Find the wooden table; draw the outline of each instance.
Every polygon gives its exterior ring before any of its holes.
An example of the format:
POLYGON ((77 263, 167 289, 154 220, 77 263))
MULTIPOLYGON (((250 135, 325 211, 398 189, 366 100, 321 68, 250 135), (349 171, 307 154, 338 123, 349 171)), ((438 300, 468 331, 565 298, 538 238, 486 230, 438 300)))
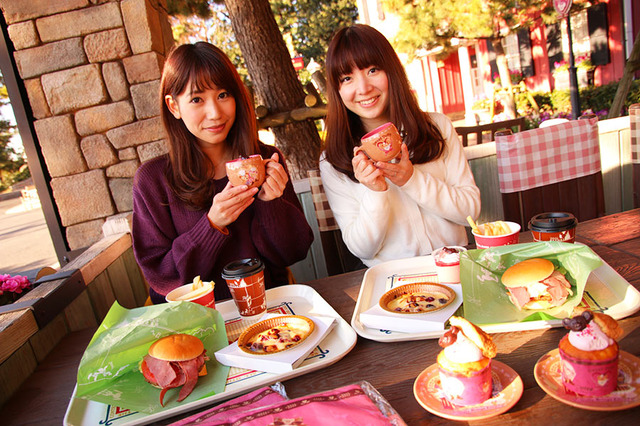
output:
MULTIPOLYGON (((383 343, 359 337, 356 347, 340 361, 328 367, 284 382, 289 397, 294 398, 342 386, 361 380, 367 380, 387 399, 409 425, 426 424, 460 424, 437 416, 423 409, 414 398, 412 389, 414 381, 419 373, 434 362, 440 349, 436 339, 390 343, 383 343)), ((549 396, 538 386, 533 373, 534 365, 541 356, 555 348, 567 330, 556 328, 552 329, 493 334, 499 352, 496 359, 516 370, 524 382, 524 393, 518 403, 506 413, 490 419, 482 420, 481 424, 548 424, 552 425, 605 424, 637 424, 640 417, 640 407, 621 411, 599 412, 580 409, 566 405, 549 396)), ((94 330, 74 333, 65 338, 12 399, 0 410, 0 416, 4 424, 45 424, 58 423, 62 420, 73 389, 78 362, 94 330)), ((588 245, 631 284, 640 289, 640 208, 581 223, 577 231, 577 241, 588 245)), ((363 270, 326 278, 307 283, 320 293, 349 324, 364 274, 363 270)), ((640 312, 619 321, 627 334, 620 343, 620 349, 640 357, 640 312)), ((530 233, 522 233, 521 242, 531 241, 530 233)), ((178 419, 174 418, 160 423, 165 424, 178 419)))

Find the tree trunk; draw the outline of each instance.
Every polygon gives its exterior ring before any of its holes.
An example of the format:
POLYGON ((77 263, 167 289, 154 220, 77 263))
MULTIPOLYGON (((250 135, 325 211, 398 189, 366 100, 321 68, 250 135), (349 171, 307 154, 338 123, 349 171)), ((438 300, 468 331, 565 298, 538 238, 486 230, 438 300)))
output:
MULTIPOLYGON (((291 58, 271 10, 268 0, 225 0, 234 33, 241 49, 259 102, 267 107, 270 114, 287 112, 304 106, 305 93, 294 69, 291 58)), ((305 178, 307 170, 317 167, 321 143, 314 121, 306 120, 272 128, 276 138, 276 143, 287 159, 292 178, 305 178)))
POLYGON ((497 37, 490 39, 496 53, 496 64, 498 68, 500 78, 502 83, 502 87, 506 89, 506 93, 502 91, 498 97, 501 101, 505 109, 505 113, 509 119, 513 119, 517 116, 516 111, 515 98, 513 92, 509 69, 503 47, 501 43, 501 39, 497 37))
POLYGON ((606 118, 612 118, 619 117, 623 106, 628 94, 631 85, 634 72, 640 69, 640 35, 636 37, 631 54, 626 62, 622 77, 618 85, 614 99, 610 110, 606 118))

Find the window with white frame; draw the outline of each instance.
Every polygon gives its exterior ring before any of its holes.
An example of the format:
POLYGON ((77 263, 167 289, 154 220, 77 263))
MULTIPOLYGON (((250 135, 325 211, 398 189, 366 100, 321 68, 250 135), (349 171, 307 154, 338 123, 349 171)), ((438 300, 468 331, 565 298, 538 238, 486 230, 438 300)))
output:
POLYGON ((501 39, 509 70, 512 71, 518 71, 521 69, 520 60, 520 52, 517 33, 512 33, 501 39))
MULTIPOLYGON (((583 10, 578 13, 571 15, 570 19, 571 23, 573 47, 573 53, 575 58, 586 55, 589 55, 591 51, 591 47, 588 23, 587 10, 583 10)), ((562 49, 566 58, 568 58, 570 53, 568 34, 566 24, 561 25, 562 37, 562 49)))

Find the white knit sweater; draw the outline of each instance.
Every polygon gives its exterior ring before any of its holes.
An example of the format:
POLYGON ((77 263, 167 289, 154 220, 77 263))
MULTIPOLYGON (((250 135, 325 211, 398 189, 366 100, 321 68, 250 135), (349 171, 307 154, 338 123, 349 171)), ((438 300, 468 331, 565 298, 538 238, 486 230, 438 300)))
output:
POLYGON ((388 181, 388 190, 381 192, 373 191, 336 170, 326 161, 324 152, 320 160, 320 173, 329 203, 349 250, 363 261, 369 267, 384 261, 430 254, 432 250, 447 245, 464 245, 468 243, 465 229, 466 217, 478 218, 481 206, 480 194, 463 152, 462 146, 451 122, 445 115, 438 113, 429 114, 442 133, 446 142, 445 151, 439 159, 428 163, 415 165, 411 178, 401 188, 388 181))

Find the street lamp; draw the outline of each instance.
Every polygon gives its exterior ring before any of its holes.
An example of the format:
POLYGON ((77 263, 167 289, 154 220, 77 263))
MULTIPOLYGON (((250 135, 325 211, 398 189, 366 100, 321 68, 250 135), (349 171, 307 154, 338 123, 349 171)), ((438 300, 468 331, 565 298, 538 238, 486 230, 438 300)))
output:
POLYGON ((575 60, 573 52, 573 45, 570 15, 569 11, 572 5, 572 0, 554 0, 553 3, 555 9, 561 18, 566 17, 568 41, 569 45, 569 68, 570 98, 572 110, 572 119, 577 119, 580 114, 580 105, 577 76, 577 70, 575 66, 575 60))

